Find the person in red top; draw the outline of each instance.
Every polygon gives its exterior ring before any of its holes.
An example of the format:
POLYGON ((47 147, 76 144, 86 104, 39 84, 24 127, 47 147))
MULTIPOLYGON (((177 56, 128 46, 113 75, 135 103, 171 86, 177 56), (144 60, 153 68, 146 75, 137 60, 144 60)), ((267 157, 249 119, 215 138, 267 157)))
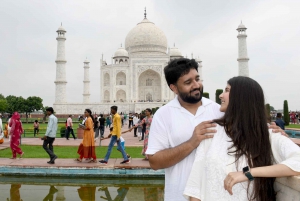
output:
POLYGON ((70 133, 71 133, 75 141, 76 138, 74 134, 73 127, 72 129, 73 125, 72 120, 72 115, 69 115, 69 119, 68 117, 66 124, 67 128, 66 135, 67 140, 69 140, 70 133))
POLYGON ((21 159, 24 153, 19 146, 20 144, 20 139, 21 135, 23 132, 22 124, 20 120, 20 116, 18 112, 15 112, 12 117, 10 122, 9 125, 11 128, 10 132, 11 138, 10 143, 10 147, 12 151, 13 157, 10 159, 16 159, 16 154, 18 153, 20 156, 21 159))

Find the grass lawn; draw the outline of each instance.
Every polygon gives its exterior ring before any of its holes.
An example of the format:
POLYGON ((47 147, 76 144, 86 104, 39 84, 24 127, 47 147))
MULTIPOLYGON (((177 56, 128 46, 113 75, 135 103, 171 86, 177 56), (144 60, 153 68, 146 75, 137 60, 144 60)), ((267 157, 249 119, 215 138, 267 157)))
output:
MULTIPOLYGON (((21 145, 21 150, 25 153, 23 157, 24 158, 49 158, 48 154, 47 154, 41 146, 21 145)), ((78 157, 77 151, 78 147, 66 146, 54 146, 54 152, 58 157, 59 158, 74 158, 74 159, 78 157)), ((143 155, 141 155, 142 147, 126 147, 126 152, 133 158, 143 158, 143 155)), ((98 159, 103 159, 106 153, 107 149, 107 147, 96 147, 96 155, 98 159)), ((8 148, 4 150, 0 150, 0 158, 8 158, 12 157, 11 149, 9 148, 8 148)), ((116 150, 116 146, 115 146, 112 151, 110 158, 122 158, 122 154, 118 151, 116 150)))
POLYGON ((300 129, 300 124, 289 124, 289 126, 284 126, 287 128, 295 128, 300 129))

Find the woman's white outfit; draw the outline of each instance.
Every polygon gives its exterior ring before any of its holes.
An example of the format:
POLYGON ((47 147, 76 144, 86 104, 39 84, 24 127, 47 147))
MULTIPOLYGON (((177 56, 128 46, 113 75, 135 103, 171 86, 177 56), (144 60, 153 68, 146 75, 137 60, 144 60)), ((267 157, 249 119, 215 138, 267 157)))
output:
MULTIPOLYGON (((228 149, 232 146, 231 140, 227 135, 223 127, 218 125, 217 128, 217 132, 214 137, 214 138, 202 141, 198 147, 196 153, 194 164, 184 191, 184 195, 186 198, 193 197, 200 199, 202 201, 244 201, 248 200, 247 193, 248 181, 235 184, 233 187, 233 195, 230 195, 224 188, 224 179, 226 178, 227 174, 231 172, 242 171, 243 167, 249 165, 243 156, 238 161, 238 166, 236 166, 234 155, 229 153, 228 149)), ((300 173, 300 148, 288 138, 283 136, 279 133, 273 133, 269 129, 272 152, 275 160, 275 164, 283 164, 300 173)), ((251 192, 253 182, 250 182, 249 193, 251 192)))

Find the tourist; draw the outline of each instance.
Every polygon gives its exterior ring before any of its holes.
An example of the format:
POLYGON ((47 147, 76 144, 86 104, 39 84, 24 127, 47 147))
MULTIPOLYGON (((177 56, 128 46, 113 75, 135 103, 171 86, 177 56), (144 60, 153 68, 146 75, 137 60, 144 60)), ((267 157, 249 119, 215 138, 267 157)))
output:
POLYGON ((104 136, 105 126, 106 119, 103 117, 103 114, 100 114, 99 122, 100 124, 99 128, 100 130, 100 134, 102 138, 104 136))
POLYGON ((5 123, 4 133, 4 137, 7 138, 8 138, 9 133, 8 132, 8 125, 9 127, 8 122, 5 123))
POLYGON ((46 112, 49 117, 47 128, 46 132, 44 137, 41 138, 41 140, 44 140, 43 145, 44 150, 47 152, 50 158, 50 161, 46 162, 49 164, 55 164, 55 160, 57 159, 57 155, 54 154, 53 146, 53 142, 55 141, 57 131, 58 123, 57 117, 54 116, 54 111, 52 107, 48 107, 46 110, 46 112))
MULTIPOLYGON (((149 108, 148 107, 145 111, 145 113, 146 117, 139 123, 134 127, 142 126, 144 123, 146 126, 146 128, 144 140, 144 146, 142 151, 142 155, 146 157, 142 160, 148 160, 148 156, 145 154, 147 150, 148 146, 148 141, 149 135, 152 119, 152 110, 149 108)), ((132 127, 130 131, 133 129, 132 127)))
POLYGON ((100 117, 98 117, 94 119, 95 123, 94 121, 94 139, 95 143, 96 141, 99 137, 100 127, 99 129, 100 125, 99 120, 100 117))
POLYGON ((117 142, 118 149, 120 150, 124 159, 125 160, 121 162, 121 164, 130 163, 130 161, 127 156, 120 142, 121 132, 121 118, 119 114, 117 112, 118 107, 116 106, 112 106, 111 108, 111 112, 113 115, 113 128, 111 140, 109 144, 107 152, 105 157, 104 160, 100 160, 99 162, 106 165, 109 159, 111 152, 112 149, 115 143, 117 142))
POLYGON ((88 162, 91 163, 95 163, 97 162, 96 157, 95 147, 94 138, 94 118, 90 109, 86 109, 84 113, 85 118, 86 116, 86 121, 84 122, 84 126, 80 126, 83 130, 84 128, 83 140, 78 149, 77 153, 79 154, 79 158, 75 159, 75 161, 82 162, 83 157, 84 158, 88 159, 92 158, 93 159, 88 162))
POLYGON ((66 139, 69 140, 70 133, 71 133, 75 141, 76 138, 74 134, 73 127, 72 119, 72 115, 69 115, 68 119, 67 120, 67 126, 66 139))
POLYGON ((106 127, 110 128, 111 126, 111 118, 109 114, 106 118, 106 127))
POLYGON ((24 154, 24 153, 19 146, 20 144, 20 140, 22 132, 23 134, 23 129, 22 124, 20 120, 20 116, 18 112, 14 112, 14 113, 11 118, 9 125, 11 129, 10 130, 10 134, 11 138, 10 142, 10 146, 13 155, 11 159, 16 159, 16 154, 19 154, 21 159, 24 154))
POLYGON ((182 58, 173 60, 165 67, 164 72, 168 85, 177 96, 171 101, 157 110, 152 121, 147 152, 150 164, 153 170, 161 169, 165 169, 165 201, 182 201, 186 200, 182 195, 194 161, 196 149, 202 140, 213 137, 205 133, 212 133, 216 132, 214 128, 216 126, 210 120, 222 117, 224 115, 219 110, 220 106, 214 102, 206 98, 202 98, 203 92, 203 86, 200 78, 198 74, 198 63, 193 59, 182 58))
POLYGON ((137 129, 138 133, 139 134, 137 134, 139 141, 142 141, 142 135, 143 125, 144 125, 146 124, 140 125, 144 118, 141 114, 140 118, 136 124, 137 126, 138 127, 133 129, 137 129))
MULTIPOLYGON (((137 125, 137 124, 139 120, 138 114, 136 113, 133 117, 133 126, 137 125)), ((134 127, 134 137, 137 137, 137 127, 134 127)))
MULTIPOLYGON (((121 145, 123 148, 123 149, 125 152, 127 156, 128 160, 129 159, 131 158, 129 154, 127 153, 126 153, 125 149, 126 149, 125 146, 125 140, 122 136, 120 137, 121 145)), ((111 138, 113 129, 113 127, 111 127, 110 130, 110 134, 107 136, 109 137, 101 138, 101 140, 105 140, 106 139, 111 138)), ((130 130, 126 130, 128 131, 123 131, 122 134, 124 134, 128 132, 130 132, 130 130)), ((117 149, 120 153, 121 151, 118 146, 117 149)))
POLYGON ((277 126, 278 126, 283 130, 285 130, 285 124, 283 120, 282 119, 282 114, 281 113, 277 113, 276 120, 275 122, 277 126))
POLYGON ((35 120, 33 125, 34 129, 34 138, 37 134, 38 137, 39 133, 39 124, 38 120, 35 120))
POLYGON ((213 121, 218 124, 216 128, 217 132, 214 136, 213 140, 207 140, 206 144, 202 143, 197 148, 195 159, 184 193, 187 196, 191 198, 190 201, 209 200, 247 201, 248 200, 269 201, 276 200, 276 192, 274 188, 275 177, 283 177, 300 175, 300 148, 293 142, 289 139, 279 134, 275 134, 270 130, 265 122, 267 121, 267 116, 265 112, 264 95, 261 86, 251 78, 239 76, 230 79, 225 90, 220 96, 222 104, 219 110, 226 113, 223 117, 213 121))
POLYGON ((9 137, 8 135, 9 141, 10 142, 11 137, 10 133, 11 127, 9 126, 10 124, 11 119, 12 115, 10 114, 8 117, 8 133, 9 137))
POLYGON ((129 123, 128 127, 130 130, 131 126, 133 126, 133 119, 134 117, 131 112, 129 115, 129 123))

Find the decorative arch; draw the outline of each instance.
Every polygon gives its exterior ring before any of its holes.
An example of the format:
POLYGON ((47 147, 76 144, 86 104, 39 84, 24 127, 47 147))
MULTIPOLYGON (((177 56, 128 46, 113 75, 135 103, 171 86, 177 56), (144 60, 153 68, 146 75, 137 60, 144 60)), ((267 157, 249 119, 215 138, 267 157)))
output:
POLYGON ((118 74, 117 72, 116 81, 116 85, 126 85, 126 76, 124 72, 119 72, 118 74))
POLYGON ((118 90, 116 94, 116 98, 118 102, 126 102, 126 92, 123 90, 118 90))
POLYGON ((110 84, 110 75, 107 73, 105 73, 104 78, 104 86, 109 86, 110 84))
POLYGON ((109 102, 110 100, 110 93, 107 89, 104 93, 104 102, 109 102))
POLYGON ((161 101, 161 79, 160 75, 156 71, 149 69, 141 73, 139 77, 138 96, 139 101, 153 102, 154 101, 161 101))

